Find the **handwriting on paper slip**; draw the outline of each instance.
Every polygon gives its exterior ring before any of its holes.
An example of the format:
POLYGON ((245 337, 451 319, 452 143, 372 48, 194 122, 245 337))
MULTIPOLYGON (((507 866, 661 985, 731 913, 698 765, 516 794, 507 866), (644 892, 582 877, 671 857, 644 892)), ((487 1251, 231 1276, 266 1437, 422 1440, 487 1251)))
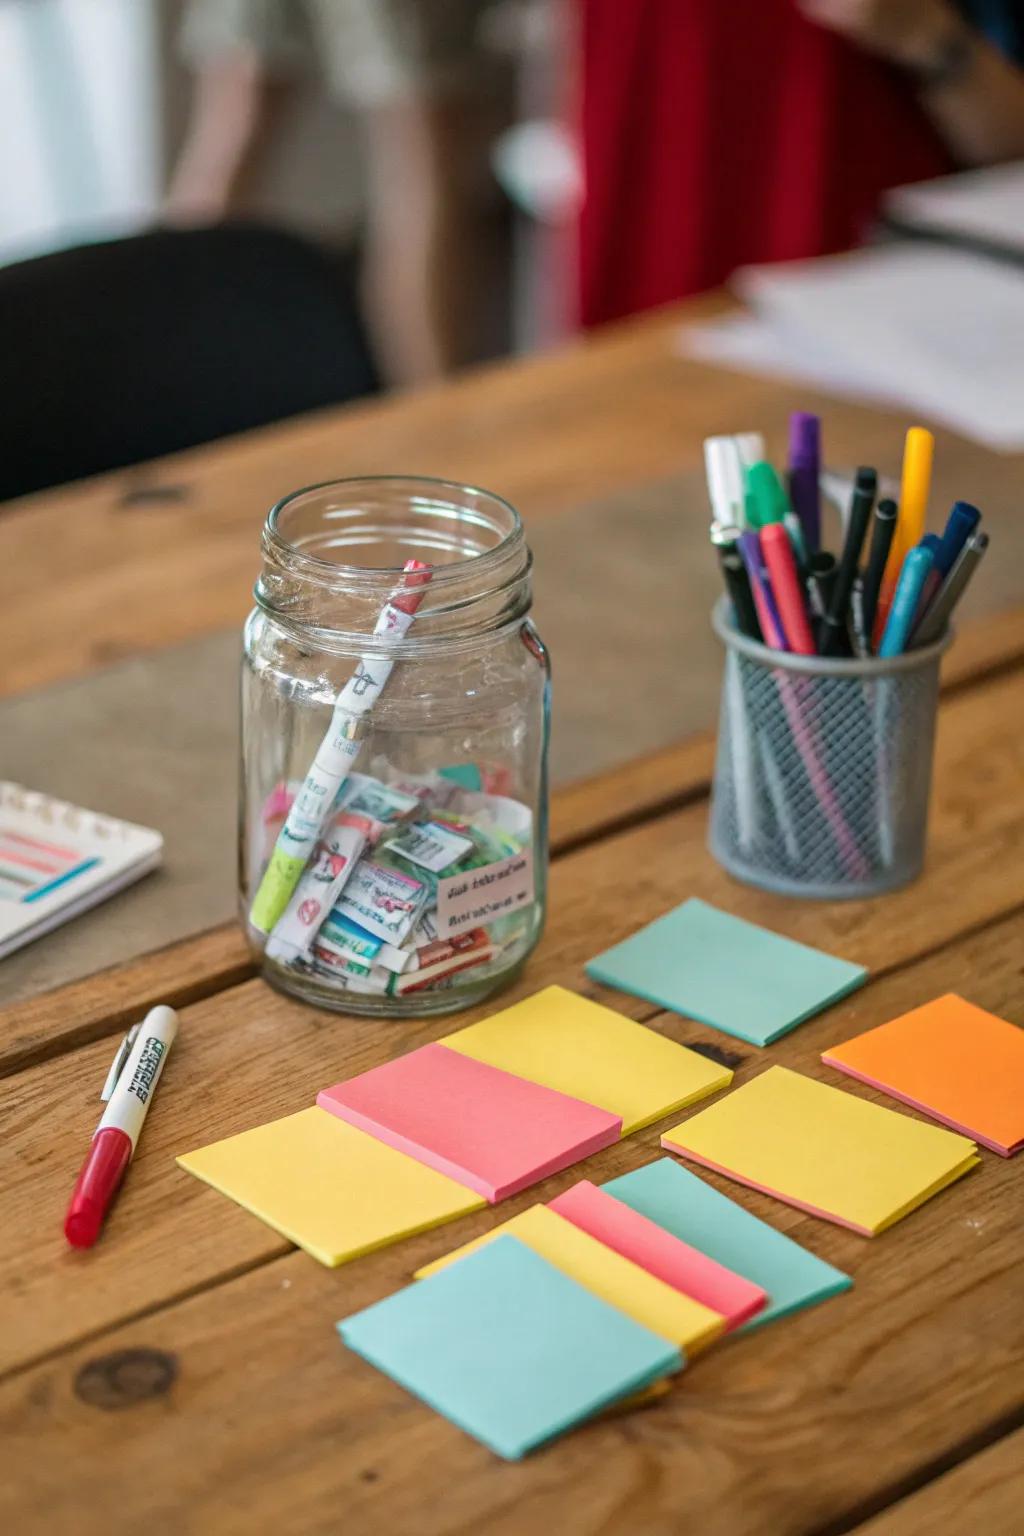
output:
POLYGON ((532 850, 528 849, 497 862, 466 871, 438 883, 437 929, 440 937, 448 938, 529 905, 534 900, 534 878, 532 850))

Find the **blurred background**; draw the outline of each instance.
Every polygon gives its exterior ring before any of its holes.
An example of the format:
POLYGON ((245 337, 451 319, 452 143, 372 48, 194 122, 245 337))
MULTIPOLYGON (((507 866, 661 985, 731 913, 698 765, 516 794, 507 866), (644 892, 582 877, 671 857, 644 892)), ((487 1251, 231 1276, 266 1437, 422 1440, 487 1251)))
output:
MULTIPOLYGON (((1018 286, 1024 230, 1024 7, 1015 0, 0 0, 0 336, 15 390, 4 418, 0 500, 381 389, 418 385, 483 359, 542 346, 580 330, 721 286, 744 272, 900 238, 997 256, 1018 286), (892 194, 937 179, 938 205, 892 194)), ((689 344, 716 361, 799 373, 794 337, 778 335, 788 294, 742 278, 736 288, 771 313, 773 331, 717 327, 689 344)), ((856 357, 833 312, 823 317, 828 359, 819 336, 801 336, 803 374, 885 396, 878 356, 856 357)), ((999 369, 1022 336, 1021 306, 985 282, 976 307, 999 369)), ((1020 379, 1008 428, 1003 377, 981 424, 992 445, 1024 443, 1020 379)), ((940 331, 944 296, 963 293, 957 270, 909 276, 940 331)), ((862 302, 903 307, 892 278, 862 302)))

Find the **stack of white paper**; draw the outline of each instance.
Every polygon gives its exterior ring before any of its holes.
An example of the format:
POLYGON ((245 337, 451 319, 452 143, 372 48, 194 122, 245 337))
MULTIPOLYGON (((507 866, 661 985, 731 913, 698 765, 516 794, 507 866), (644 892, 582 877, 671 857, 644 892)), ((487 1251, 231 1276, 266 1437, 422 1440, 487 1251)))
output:
POLYGON ((681 349, 688 355, 746 371, 797 380, 837 393, 905 406, 921 419, 939 422, 994 449, 1007 452, 1024 449, 1024 272, 1012 265, 954 249, 916 243, 874 247, 841 257, 751 269, 739 273, 735 284, 754 312, 687 328, 681 335, 681 349))
POLYGON ((1024 160, 1012 163, 939 178, 892 190, 884 199, 884 211, 892 218, 907 226, 936 235, 979 242, 1024 255, 1024 160))

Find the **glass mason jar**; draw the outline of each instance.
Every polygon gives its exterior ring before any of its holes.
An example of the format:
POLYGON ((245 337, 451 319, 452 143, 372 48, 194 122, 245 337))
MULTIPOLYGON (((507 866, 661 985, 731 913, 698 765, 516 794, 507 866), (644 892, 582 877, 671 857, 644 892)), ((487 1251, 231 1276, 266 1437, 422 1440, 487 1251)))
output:
POLYGON ((547 654, 530 620, 531 558, 519 517, 511 505, 484 491, 431 479, 384 477, 340 481, 295 492, 270 509, 262 536, 263 565, 244 635, 241 699, 240 887, 242 920, 268 983, 324 1008, 386 1017, 442 1013, 472 1006, 502 986, 520 969, 541 935, 545 913, 550 675, 547 654))

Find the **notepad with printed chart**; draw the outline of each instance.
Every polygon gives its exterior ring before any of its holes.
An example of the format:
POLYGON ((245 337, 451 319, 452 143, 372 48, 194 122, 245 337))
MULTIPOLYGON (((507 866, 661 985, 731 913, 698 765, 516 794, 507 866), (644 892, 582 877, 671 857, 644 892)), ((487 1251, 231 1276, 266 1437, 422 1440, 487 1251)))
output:
POLYGON ((327 1266, 335 1266, 404 1237, 425 1230, 484 1206, 486 1201, 471 1190, 315 1106, 233 1136, 177 1158, 180 1166, 238 1203, 327 1266))
POLYGON ((443 1044, 452 1050, 602 1108, 621 1118, 624 1136, 730 1085, 733 1071, 613 1010, 559 986, 549 986, 516 1004, 443 1038, 443 1044))
POLYGON ((662 1146, 814 1215, 870 1236, 880 1233, 976 1166, 979 1161, 973 1141, 776 1065, 662 1136, 662 1146))
POLYGON ((106 899, 159 866, 164 842, 159 832, 83 809, 5 781, 0 781, 0 959, 106 899))
POLYGON ((729 1269, 614 1197, 609 1191, 583 1179, 548 1203, 548 1208, 660 1280, 723 1316, 729 1329, 740 1326, 766 1307, 768 1297, 763 1288, 729 1269))
POLYGON ((835 1268, 667 1156, 644 1167, 611 1180, 602 1187, 604 1191, 736 1273, 742 1275, 767 1292, 768 1304, 743 1326, 750 1330, 846 1291, 853 1283, 849 1276, 835 1268))
POLYGON ((502 1071, 434 1042, 318 1093, 318 1106, 482 1194, 493 1203, 619 1139, 621 1119, 596 1106, 502 1071))
POLYGON ((534 1205, 489 1232, 416 1271, 417 1280, 427 1277, 504 1236, 513 1236, 578 1283, 690 1355, 707 1346, 725 1330, 726 1317, 678 1290, 596 1239, 544 1205, 534 1205))
POLYGON ((894 1097, 1004 1156, 1011 1156, 1024 1146, 1024 1030, 951 992, 824 1052, 822 1061, 894 1097))
POLYGON ((506 1235, 338 1324, 339 1334, 348 1347, 502 1457, 515 1460, 628 1395, 639 1392, 682 1367, 681 1353, 666 1339, 608 1303, 514 1237, 506 1235))
POLYGON ((759 1046, 767 1045, 864 983, 868 973, 865 968, 815 949, 734 916, 693 897, 585 965, 588 976, 759 1046))

